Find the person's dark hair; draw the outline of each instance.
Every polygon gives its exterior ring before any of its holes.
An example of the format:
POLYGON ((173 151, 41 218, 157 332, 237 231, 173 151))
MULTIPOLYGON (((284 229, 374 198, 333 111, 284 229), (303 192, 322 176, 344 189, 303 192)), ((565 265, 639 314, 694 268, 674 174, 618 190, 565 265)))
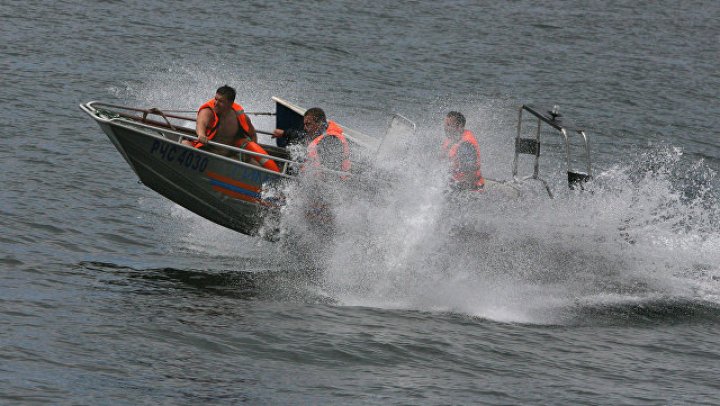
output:
POLYGON ((466 123, 466 120, 463 114, 459 112, 455 111, 450 111, 447 115, 447 117, 452 119, 452 121, 459 127, 463 129, 466 123))
POLYGON ((325 124, 327 123, 327 121, 325 113, 322 109, 317 107, 314 107, 307 110, 304 115, 305 117, 310 116, 312 117, 315 122, 319 122, 325 124))
POLYGON ((231 102, 234 102, 236 96, 236 92, 235 89, 227 85, 224 85, 217 89, 216 93, 221 95, 231 102))

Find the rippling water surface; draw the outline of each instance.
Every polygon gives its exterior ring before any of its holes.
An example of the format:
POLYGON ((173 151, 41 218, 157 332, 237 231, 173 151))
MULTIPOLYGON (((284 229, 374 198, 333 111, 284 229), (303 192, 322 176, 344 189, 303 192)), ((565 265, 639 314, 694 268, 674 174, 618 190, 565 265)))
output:
MULTIPOLYGON (((396 2, 392 6, 344 1, 320 3, 99 1, 89 3, 12 1, 0 4, 0 133, 6 145, 0 152, 0 327, 0 403, 98 404, 183 403, 336 404, 716 404, 719 395, 720 239, 717 171, 719 166, 720 6, 712 1, 596 4, 592 2, 396 2), (143 187, 98 127, 76 107, 89 100, 193 110, 224 82, 236 87, 247 111, 268 111, 274 94, 308 107, 318 105, 339 121, 379 138, 393 112, 417 122, 419 151, 433 151, 442 116, 450 109, 463 110, 482 144, 485 176, 506 180, 510 175, 517 106, 523 103, 554 105, 590 132, 596 181, 583 193, 560 192, 556 199, 495 200, 449 205, 442 194, 442 170, 430 161, 411 166, 393 182, 339 188, 338 233, 328 242, 302 238, 301 202, 289 202, 282 228, 301 237, 291 243, 273 244, 239 235, 201 219, 143 187)), ((543 170, 554 188, 561 183, 562 148, 552 141, 544 147, 543 170)), ((258 117, 256 126, 268 130, 273 123, 258 117)))

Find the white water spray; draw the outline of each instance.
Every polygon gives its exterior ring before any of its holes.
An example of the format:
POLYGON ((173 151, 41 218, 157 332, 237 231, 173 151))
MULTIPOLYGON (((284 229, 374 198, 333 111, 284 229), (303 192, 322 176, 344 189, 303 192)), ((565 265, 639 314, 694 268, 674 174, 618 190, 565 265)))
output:
MULTIPOLYGON (((321 287, 325 295, 342 305, 452 312, 509 322, 562 323, 583 307, 640 304, 670 298, 720 304, 720 244, 715 173, 702 161, 686 166, 679 151, 665 147, 621 159, 631 164, 614 164, 596 173, 586 192, 561 192, 556 200, 531 194, 518 199, 490 195, 450 202, 446 193, 447 168, 435 156, 440 125, 431 121, 418 131, 416 147, 423 146, 398 163, 404 170, 385 172, 382 165, 374 165, 374 156, 364 157, 371 164, 365 175, 332 184, 324 201, 334 223, 332 235, 317 227, 317 219, 307 215, 313 199, 311 180, 283 185, 283 194, 289 197, 280 224, 288 245, 263 250, 265 255, 275 256, 284 269, 313 268, 322 270, 321 287)), ((481 106, 466 104, 459 110, 480 112, 468 118, 469 127, 479 135, 485 176, 508 179, 514 114, 500 114, 492 103, 481 106), (485 126, 488 121, 502 122, 496 126, 485 126)), ((167 106, 167 100, 187 102, 173 107, 193 109, 224 79, 225 75, 180 68, 130 95, 153 106, 167 106)), ((227 248, 231 253, 247 245, 230 241, 225 230, 215 233, 215 225, 203 226, 204 220, 188 221, 186 214, 173 209, 174 216, 181 219, 187 238, 181 239, 189 246, 198 233, 209 242, 208 254, 227 248)), ((244 104, 258 110, 271 109, 269 98, 286 85, 264 83, 241 86, 237 86, 244 104)), ((551 162, 544 170, 560 168, 551 162)), ((551 184, 561 185, 561 176, 551 184)), ((399 158, 409 151, 398 151, 399 158)))
MULTIPOLYGON (((679 190, 671 172, 676 171, 681 153, 671 149, 655 150, 638 157, 638 164, 601 171, 585 192, 563 193, 555 200, 539 195, 526 195, 520 199, 488 194, 450 199, 446 191, 447 170, 442 161, 433 158, 433 128, 418 134, 418 144, 430 146, 388 178, 370 170, 362 177, 334 184, 334 234, 326 240, 313 242, 324 248, 315 252, 324 272, 324 290, 343 305, 455 312, 502 321, 561 324, 576 313, 578 306, 609 306, 669 299, 717 302, 720 283, 709 275, 719 274, 720 252, 717 223, 718 205, 706 189, 693 189, 694 197, 688 198, 679 190), (651 172, 639 165, 649 158, 657 163, 651 172)), ((712 171, 698 163, 685 176, 712 180, 712 171)), ((296 228, 305 221, 296 214, 284 220, 296 228)), ((296 201, 299 208, 308 202, 296 201)), ((302 232, 293 236, 304 239, 302 232)))

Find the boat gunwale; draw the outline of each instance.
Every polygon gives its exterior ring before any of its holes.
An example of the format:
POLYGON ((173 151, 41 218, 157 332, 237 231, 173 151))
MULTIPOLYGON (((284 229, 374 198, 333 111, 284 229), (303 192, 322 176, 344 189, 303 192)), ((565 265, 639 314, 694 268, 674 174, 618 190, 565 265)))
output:
MULTIPOLYGON (((91 104, 100 102, 91 101, 85 104, 80 104, 80 108, 96 121, 119 127, 131 131, 138 132, 139 128, 163 132, 179 136, 196 140, 197 137, 162 126, 139 122, 128 118, 107 118, 101 117, 94 113, 99 110, 91 104)), ((155 134, 143 131, 142 134, 165 142, 171 144, 175 144, 187 149, 232 163, 247 167, 262 172, 286 178, 294 178, 294 176, 279 172, 269 170, 263 167, 243 162, 239 160, 217 154, 173 141, 165 137, 155 134)), ((227 145, 209 141, 208 144, 224 148, 234 152, 243 153, 263 158, 268 158, 290 164, 300 164, 300 162, 286 159, 267 154, 263 154, 227 145)))
MULTIPOLYGON (((92 105, 96 103, 103 105, 107 105, 99 101, 92 101, 78 105, 83 111, 96 121, 124 128, 131 131, 138 131, 137 127, 164 132, 191 139, 197 140, 197 137, 191 133, 189 129, 185 129, 189 133, 185 133, 170 129, 164 124, 159 122, 155 125, 144 123, 127 118, 103 118, 94 113, 99 110, 92 105)), ((180 145, 184 147, 192 149, 212 157, 220 158, 230 163, 237 164, 262 172, 279 176, 288 179, 296 178, 297 175, 291 175, 286 173, 269 170, 263 167, 247 163, 207 151, 182 144, 181 142, 175 142, 151 133, 143 132, 143 135, 154 137, 169 143, 180 145)), ((212 145, 236 152, 274 160, 293 165, 302 165, 302 162, 287 159, 268 154, 264 154, 210 141, 208 143, 212 145)), ((353 176, 352 172, 338 171, 322 167, 315 169, 321 172, 349 177, 353 176)), ((259 144, 274 148, 278 148, 265 144, 259 144)))

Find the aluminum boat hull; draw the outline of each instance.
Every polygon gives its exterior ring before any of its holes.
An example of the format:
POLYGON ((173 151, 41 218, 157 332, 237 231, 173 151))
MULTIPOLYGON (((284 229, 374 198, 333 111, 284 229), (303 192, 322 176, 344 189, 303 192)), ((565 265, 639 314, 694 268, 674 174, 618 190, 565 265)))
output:
POLYGON ((120 120, 110 117, 105 117, 89 104, 80 106, 93 117, 136 174, 142 183, 158 193, 185 208, 215 223, 247 235, 257 235, 264 223, 264 218, 279 208, 274 203, 263 199, 261 193, 262 189, 288 176, 250 164, 190 147, 178 142, 178 137, 165 132, 163 128, 151 129, 146 125, 135 125, 127 120, 120 120))

